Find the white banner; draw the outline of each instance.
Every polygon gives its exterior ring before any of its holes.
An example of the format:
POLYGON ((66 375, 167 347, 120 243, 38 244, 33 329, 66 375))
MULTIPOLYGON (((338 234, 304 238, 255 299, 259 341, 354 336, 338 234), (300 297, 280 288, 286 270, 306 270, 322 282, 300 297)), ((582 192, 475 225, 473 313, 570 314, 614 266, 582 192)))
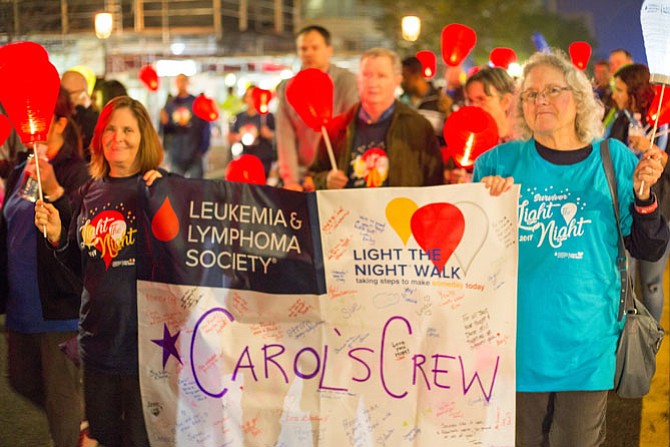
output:
MULTIPOLYGON (((473 446, 514 446, 517 240, 517 189, 498 198, 491 197, 481 184, 422 188, 391 188, 318 192, 317 197, 320 234, 326 294, 267 294, 258 291, 138 281, 140 369, 145 418, 152 446, 473 446)), ((283 277, 287 286, 301 278, 283 277)))

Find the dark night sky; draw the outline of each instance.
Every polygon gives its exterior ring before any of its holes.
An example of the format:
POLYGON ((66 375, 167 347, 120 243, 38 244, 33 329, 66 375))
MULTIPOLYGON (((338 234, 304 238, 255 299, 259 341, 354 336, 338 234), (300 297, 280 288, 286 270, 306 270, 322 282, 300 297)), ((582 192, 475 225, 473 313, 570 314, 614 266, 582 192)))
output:
POLYGON ((591 12, 595 26, 597 46, 593 48, 592 60, 608 57, 610 50, 618 48, 624 48, 631 52, 636 62, 646 63, 646 57, 640 19, 640 11, 643 0, 556 0, 557 9, 561 12, 575 12, 586 11, 591 12))

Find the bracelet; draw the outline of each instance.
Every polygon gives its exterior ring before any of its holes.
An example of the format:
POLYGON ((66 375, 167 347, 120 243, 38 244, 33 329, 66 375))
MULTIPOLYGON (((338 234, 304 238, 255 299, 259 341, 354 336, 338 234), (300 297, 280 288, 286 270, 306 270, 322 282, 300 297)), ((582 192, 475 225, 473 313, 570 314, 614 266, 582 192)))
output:
POLYGON ((54 193, 49 195, 45 195, 44 197, 48 202, 52 203, 59 199, 63 196, 65 192, 63 186, 59 185, 54 193))
POLYGON ((641 206, 635 205, 635 209, 637 213, 645 215, 650 214, 657 210, 658 206, 658 201, 654 199, 654 202, 650 205, 645 206, 641 206))

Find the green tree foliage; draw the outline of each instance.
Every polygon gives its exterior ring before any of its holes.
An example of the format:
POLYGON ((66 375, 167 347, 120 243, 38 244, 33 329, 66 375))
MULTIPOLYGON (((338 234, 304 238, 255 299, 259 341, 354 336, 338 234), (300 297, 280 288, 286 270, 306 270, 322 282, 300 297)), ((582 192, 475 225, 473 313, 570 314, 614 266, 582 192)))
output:
POLYGON ((461 23, 474 29, 477 35, 477 43, 469 58, 478 66, 487 63, 490 51, 496 47, 509 47, 515 50, 521 62, 537 50, 531 38, 534 32, 542 33, 551 47, 563 49, 567 54, 568 46, 575 41, 587 41, 594 47, 596 43, 583 18, 567 18, 547 10, 539 0, 387 0, 362 0, 368 3, 377 3, 383 12, 378 21, 378 26, 388 37, 396 42, 401 53, 410 54, 421 49, 428 49, 436 53, 441 61, 441 47, 440 42, 442 29, 447 25, 453 23, 461 23), (422 21, 421 35, 417 41, 411 44, 402 40, 400 25, 402 16, 411 14, 419 16, 422 21))

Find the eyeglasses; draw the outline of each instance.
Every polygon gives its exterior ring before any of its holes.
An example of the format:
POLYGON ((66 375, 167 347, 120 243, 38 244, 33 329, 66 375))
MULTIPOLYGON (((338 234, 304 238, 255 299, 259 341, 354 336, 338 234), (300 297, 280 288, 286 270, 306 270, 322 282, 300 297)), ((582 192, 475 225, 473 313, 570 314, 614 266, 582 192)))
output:
POLYGON ((549 86, 539 92, 534 90, 528 90, 520 94, 520 98, 522 102, 529 103, 535 103, 538 98, 542 97, 549 101, 553 101, 564 91, 573 90, 569 87, 549 86))

